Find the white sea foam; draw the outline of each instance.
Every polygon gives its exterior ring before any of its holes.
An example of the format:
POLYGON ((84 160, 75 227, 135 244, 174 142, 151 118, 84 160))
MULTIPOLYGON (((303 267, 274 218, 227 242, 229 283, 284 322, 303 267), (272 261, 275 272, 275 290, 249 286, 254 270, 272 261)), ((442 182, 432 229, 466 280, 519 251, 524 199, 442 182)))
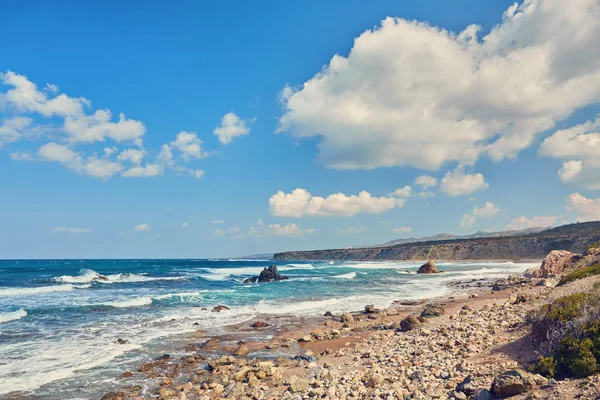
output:
POLYGON ((150 277, 145 274, 140 274, 124 273, 103 275, 91 269, 82 269, 80 275, 75 276, 65 275, 53 278, 54 281, 65 283, 89 283, 96 282, 105 284, 122 283, 130 283, 169 280, 180 280, 188 278, 187 276, 167 277, 150 277))
POLYGON ((4 323, 16 320, 23 318, 27 316, 27 312, 25 310, 21 309, 20 310, 9 312, 0 313, 0 323, 4 323))
POLYGON ((104 305, 117 308, 125 308, 145 306, 152 304, 152 297, 138 297, 124 300, 108 302, 101 303, 101 305, 104 305))
MULTIPOLYGON (((241 276, 246 277, 257 276, 266 267, 262 266, 256 267, 245 267, 223 268, 203 268, 208 273, 199 275, 206 280, 219 281, 230 279, 235 276, 241 276)), ((278 271, 287 271, 304 269, 309 270, 315 267, 311 264, 290 264, 278 267, 278 271)))
POLYGON ((342 279, 354 279, 356 276, 356 272, 352 272, 348 273, 334 276, 331 278, 342 279))
POLYGON ((59 292, 70 291, 76 288, 74 285, 68 284, 62 285, 47 286, 35 287, 20 287, 8 288, 0 289, 0 296, 19 296, 34 295, 52 292, 59 292))

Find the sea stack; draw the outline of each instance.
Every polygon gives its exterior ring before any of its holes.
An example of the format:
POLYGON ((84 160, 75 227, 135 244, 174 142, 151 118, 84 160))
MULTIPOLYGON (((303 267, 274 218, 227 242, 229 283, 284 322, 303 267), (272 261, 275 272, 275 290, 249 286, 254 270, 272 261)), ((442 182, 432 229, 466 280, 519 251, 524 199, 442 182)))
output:
POLYGON ((426 274, 439 273, 439 272, 436 267, 434 262, 431 260, 421 266, 417 271, 417 274, 426 274))
POLYGON ((279 273, 276 265, 272 265, 267 268, 266 266, 262 271, 259 276, 255 276, 251 278, 245 280, 244 283, 261 283, 275 281, 286 280, 290 278, 279 274, 279 273))

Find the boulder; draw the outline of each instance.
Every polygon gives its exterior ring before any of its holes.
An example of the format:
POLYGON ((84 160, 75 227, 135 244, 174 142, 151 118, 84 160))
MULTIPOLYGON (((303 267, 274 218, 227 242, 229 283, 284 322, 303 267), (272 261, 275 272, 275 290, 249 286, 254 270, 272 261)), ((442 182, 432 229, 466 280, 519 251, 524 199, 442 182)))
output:
POLYGON ((439 273, 439 272, 436 267, 434 262, 431 260, 421 266, 417 271, 417 274, 426 274, 439 273))
POLYGON ((214 350, 219 348, 219 343, 217 339, 213 338, 208 340, 201 345, 200 346, 201 349, 208 350, 214 350))
POLYGON ((230 310, 230 308, 226 306, 222 305, 218 305, 212 309, 212 312, 221 312, 223 310, 230 310))
POLYGON ((420 317, 425 318, 438 317, 444 314, 444 312, 445 312, 443 307, 439 305, 428 305, 422 312, 420 317))
POLYGON ((543 261, 541 267, 537 270, 532 273, 532 277, 537 278, 544 278, 550 275, 554 274, 558 274, 562 272, 565 266, 568 266, 573 260, 577 258, 577 255, 571 252, 563 250, 552 250, 546 257, 543 261))
POLYGON ((299 378, 295 377, 293 377, 291 381, 290 388, 290 392, 295 393, 303 392, 308 390, 309 388, 309 381, 306 379, 299 378))
POLYGON ((347 312, 344 312, 341 317, 340 320, 342 323, 349 323, 354 322, 354 319, 351 313, 347 312))
POLYGON ((261 328, 268 327, 269 325, 268 323, 261 321, 257 321, 250 326, 253 328, 261 328))
POLYGON ((248 355, 250 352, 250 348, 247 346, 242 344, 234 351, 234 355, 242 357, 248 355))
POLYGON ((530 391, 535 385, 535 381, 532 376, 532 375, 522 370, 517 369, 507 371, 500 375, 495 377, 491 388, 491 392, 496 395, 502 397, 508 397, 524 393, 530 391))
POLYGON ((483 388, 478 388, 475 392, 473 396, 473 400, 492 400, 493 398, 491 394, 488 390, 483 388))
POLYGON ((333 314, 329 311, 328 311, 324 313, 324 317, 333 317, 333 314))
POLYGON ((365 313, 375 313, 376 311, 375 306, 371 304, 372 305, 366 305, 365 308, 365 313))
POLYGON ((407 332, 412 330, 419 326, 421 323, 416 317, 412 316, 409 316, 400 321, 398 330, 401 332, 407 332))
POLYGON ((276 265, 272 265, 264 268, 259 275, 245 280, 244 283, 265 283, 274 281, 286 280, 290 278, 279 274, 278 269, 276 265))
POLYGON ((477 388, 476 387, 473 381, 473 375, 469 374, 468 376, 464 378, 462 382, 456 386, 456 391, 461 392, 467 395, 468 396, 473 396, 477 388))
POLYGON ((103 395, 102 400, 125 400, 126 398, 126 396, 124 392, 110 392, 103 395))

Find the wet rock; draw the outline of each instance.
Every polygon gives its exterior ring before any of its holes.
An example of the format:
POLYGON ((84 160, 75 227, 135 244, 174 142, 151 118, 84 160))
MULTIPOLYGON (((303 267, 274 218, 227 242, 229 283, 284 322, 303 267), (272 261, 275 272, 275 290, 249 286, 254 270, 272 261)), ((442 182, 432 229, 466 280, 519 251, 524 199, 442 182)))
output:
POLYGON ((126 396, 124 392, 110 392, 103 395, 102 400, 125 400, 126 396))
POLYGON ((439 273, 439 272, 436 267, 434 262, 431 260, 421 266, 417 271, 417 274, 426 274, 439 273))
POLYGON ((214 338, 208 340, 199 346, 201 347, 199 348, 206 350, 215 350, 219 348, 220 347, 219 344, 218 340, 214 338))
POLYGON ((125 339, 118 338, 116 341, 116 343, 121 345, 126 344, 130 343, 129 342, 128 340, 123 340, 125 339))
POLYGON ((250 348, 247 346, 243 344, 239 346, 238 347, 234 352, 234 355, 242 357, 248 355, 250 352, 250 348))
POLYGON ((170 359, 170 355, 168 354, 164 354, 160 356, 155 358, 155 361, 165 361, 169 359, 170 359))
POLYGON ((365 313, 375 313, 376 311, 375 306, 371 304, 372 305, 366 305, 365 308, 365 313))
POLYGON ((333 317, 333 314, 329 311, 328 311, 324 313, 324 317, 333 317))
POLYGON ((155 366, 154 363, 148 363, 141 365, 139 369, 141 373, 142 372, 147 372, 151 371, 154 367, 155 366))
POLYGON ((245 280, 244 283, 265 283, 275 281, 286 280, 290 277, 279 274, 278 269, 276 265, 272 265, 264 268, 259 275, 245 280))
POLYGON ((492 393, 501 397, 505 397, 512 396, 527 392, 535 386, 535 382, 531 374, 518 369, 516 370, 509 370, 500 375, 495 377, 491 389, 492 393))
POLYGON ((268 323, 261 321, 257 321, 251 325, 251 327, 256 328, 261 328, 268 327, 269 325, 268 323))
POLYGON ((230 310, 230 308, 226 306, 222 305, 218 305, 212 309, 212 312, 220 312, 224 310, 230 310))

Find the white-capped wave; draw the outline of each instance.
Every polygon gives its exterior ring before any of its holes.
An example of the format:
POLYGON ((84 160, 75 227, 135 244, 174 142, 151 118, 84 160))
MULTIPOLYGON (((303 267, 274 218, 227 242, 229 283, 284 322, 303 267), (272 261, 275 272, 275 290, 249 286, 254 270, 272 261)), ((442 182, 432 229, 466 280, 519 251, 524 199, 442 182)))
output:
POLYGON ((356 272, 352 272, 348 273, 339 275, 333 276, 333 278, 340 279, 354 279, 356 276, 356 272))
POLYGON ((96 282, 105 284, 122 283, 129 283, 144 282, 166 280, 179 280, 186 279, 186 276, 168 277, 151 277, 144 274, 123 273, 103 275, 91 269, 82 269, 80 275, 75 276, 65 275, 53 278, 54 281, 65 283, 89 283, 96 282))
POLYGON ((9 312, 0 313, 0 323, 4 323, 16 320, 23 318, 27 316, 27 312, 25 310, 21 309, 20 310, 9 312))
POLYGON ((70 291, 76 288, 74 285, 68 284, 62 285, 47 286, 35 287, 22 287, 6 288, 0 289, 0 296, 21 296, 41 294, 45 293, 54 292, 59 292, 70 291))
POLYGON ((152 304, 152 297, 139 297, 135 298, 124 300, 108 302, 101 303, 101 305, 104 305, 117 308, 125 308, 145 306, 152 304))

